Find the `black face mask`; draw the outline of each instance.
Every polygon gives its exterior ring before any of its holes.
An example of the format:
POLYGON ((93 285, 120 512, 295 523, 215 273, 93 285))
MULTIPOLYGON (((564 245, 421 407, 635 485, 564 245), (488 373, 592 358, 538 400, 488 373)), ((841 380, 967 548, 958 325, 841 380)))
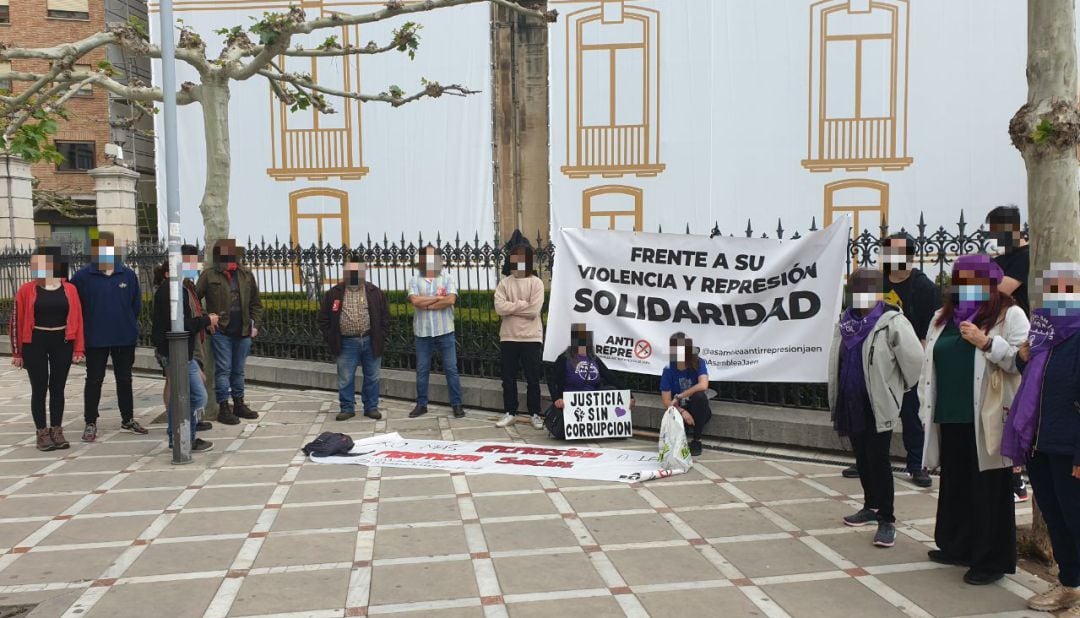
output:
POLYGON ((993 232, 992 236, 996 243, 1000 246, 1007 252, 1016 248, 1017 244, 1012 231, 993 232))
POLYGON ((347 285, 352 286, 359 286, 362 281, 359 271, 348 271, 346 274, 346 281, 347 285))

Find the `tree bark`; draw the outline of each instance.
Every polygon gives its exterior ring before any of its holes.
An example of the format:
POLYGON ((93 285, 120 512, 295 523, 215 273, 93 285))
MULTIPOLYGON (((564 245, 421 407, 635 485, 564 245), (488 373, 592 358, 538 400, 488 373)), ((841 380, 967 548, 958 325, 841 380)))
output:
MULTIPOLYGON (((1042 290, 1034 281, 1051 263, 1080 261, 1080 193, 1078 189, 1077 143, 1080 139, 1080 115, 1077 110, 1077 57, 1075 43, 1075 0, 1028 0, 1028 46, 1027 75, 1029 91, 1027 103, 1014 116, 1009 128, 1013 143, 1023 155, 1028 175, 1028 211, 1032 258, 1030 296, 1034 307, 1042 306, 1042 290)), ((1032 536, 1033 548, 1048 560, 1052 560, 1052 552, 1044 519, 1035 504, 1032 536)))
POLYGON ((200 100, 202 106, 206 159, 206 176, 204 192, 200 205, 205 231, 205 246, 209 249, 217 240, 229 237, 229 215, 228 208, 230 188, 231 162, 229 119, 229 78, 222 73, 213 73, 203 77, 200 100))

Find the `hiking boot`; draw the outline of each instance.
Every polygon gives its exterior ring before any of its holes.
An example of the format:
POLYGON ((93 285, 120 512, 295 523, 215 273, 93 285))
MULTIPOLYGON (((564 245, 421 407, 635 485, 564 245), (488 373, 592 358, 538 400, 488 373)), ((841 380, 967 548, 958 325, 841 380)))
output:
POLYGON ((50 429, 50 434, 57 449, 66 449, 70 448, 70 444, 64 436, 62 428, 58 426, 50 429))
POLYGON ((195 426, 196 431, 207 431, 211 430, 213 426, 211 422, 207 421, 198 421, 195 426))
POLYGON ((97 433, 96 423, 87 423, 85 428, 80 439, 84 442, 91 442, 91 443, 96 441, 97 433))
POLYGON ((500 428, 505 428, 515 423, 516 415, 507 411, 496 423, 496 426, 500 428))
POLYGON ((228 425, 236 425, 240 423, 240 419, 235 415, 229 402, 225 401, 226 402, 219 402, 218 422, 228 425))
POLYGON ((258 419, 259 415, 248 407, 245 403, 243 398, 234 398, 234 403, 233 414, 237 417, 243 419, 258 419))
POLYGON ((381 412, 377 408, 373 408, 370 410, 366 410, 363 415, 367 418, 374 420, 381 420, 382 416, 381 412))
POLYGON ((689 444, 689 448, 691 456, 696 457, 701 455, 703 449, 702 444, 700 440, 692 440, 689 444))
POLYGON ((355 412, 340 411, 335 418, 336 421, 343 421, 351 419, 356 416, 355 412))
POLYGON ((462 418, 466 416, 466 413, 462 405, 452 406, 453 417, 458 418, 462 418))
POLYGON ((859 527, 879 522, 877 514, 874 510, 867 508, 863 508, 854 514, 842 518, 843 524, 853 527, 859 527))
POLYGON ((416 418, 424 415, 428 413, 428 409, 426 405, 421 405, 417 404, 409 414, 408 413, 409 418, 416 418))
POLYGON ((967 561, 952 557, 940 550, 930 550, 928 553, 928 558, 932 561, 939 564, 958 566, 968 566, 967 561))
POLYGON ((878 547, 889 548, 895 546, 896 533, 895 524, 887 522, 880 522, 876 533, 873 540, 873 545, 878 547))
POLYGON ((1054 612, 1075 607, 1080 601, 1080 588, 1071 588, 1060 585, 1056 585, 1050 591, 1031 597, 1028 601, 1028 607, 1033 610, 1045 612, 1054 612))
POLYGON ((842 477, 852 479, 859 478, 859 473, 857 468, 854 464, 842 471, 842 477))
POLYGON ((979 571, 973 569, 969 569, 963 578, 966 584, 976 586, 980 586, 992 584, 1000 580, 1005 576, 1001 573, 991 573, 979 571))
POLYGON ((209 451, 213 449, 213 443, 209 441, 200 438, 196 438, 192 445, 191 449, 192 453, 198 453, 205 452, 209 451))
POLYGON ((918 471, 913 472, 910 474, 912 482, 917 486, 921 488, 928 488, 932 487, 933 482, 927 470, 923 469, 918 471))
POLYGON ((544 429, 544 425, 543 418, 537 414, 533 414, 531 417, 531 424, 534 429, 539 431, 544 429))
POLYGON ((148 434, 148 430, 142 427, 136 420, 132 419, 132 420, 121 423, 121 429, 128 432, 141 435, 148 434))
POLYGON ((42 429, 38 429, 36 435, 36 446, 37 450, 45 452, 52 451, 57 448, 53 440, 50 432, 48 428, 44 428, 42 429))

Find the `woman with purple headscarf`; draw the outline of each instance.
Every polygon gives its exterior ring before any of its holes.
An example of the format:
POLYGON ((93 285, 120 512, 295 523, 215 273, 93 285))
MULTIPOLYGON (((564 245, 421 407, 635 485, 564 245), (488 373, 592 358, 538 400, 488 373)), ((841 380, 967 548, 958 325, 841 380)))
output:
POLYGON ((1018 352, 1017 365, 1023 372, 1023 378, 1012 405, 1003 435, 1002 453, 1018 464, 1026 461, 1036 501, 1046 521, 1055 559, 1059 566, 1059 586, 1028 600, 1029 608, 1047 612, 1070 609, 1069 616, 1080 616, 1080 336, 1075 336, 1080 330, 1080 263, 1054 264, 1035 281, 1042 293, 1042 307, 1033 311, 1029 339, 1018 352))
POLYGON ((939 548, 928 553, 933 562, 969 567, 963 580, 972 585, 987 585, 1016 570, 1016 537, 1011 475, 1012 461, 1000 453, 1000 431, 1020 381, 1014 360, 1029 331, 1028 318, 1010 297, 997 290, 1004 274, 989 256, 980 254, 959 257, 953 265, 951 293, 935 316, 927 335, 924 363, 919 390, 920 416, 926 428, 924 467, 942 470, 934 539, 939 548))

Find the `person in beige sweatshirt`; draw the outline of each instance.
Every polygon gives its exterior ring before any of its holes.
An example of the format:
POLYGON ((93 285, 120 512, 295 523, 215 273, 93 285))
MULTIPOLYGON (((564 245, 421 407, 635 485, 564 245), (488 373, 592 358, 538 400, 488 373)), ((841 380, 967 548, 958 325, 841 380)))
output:
POLYGON ((519 404, 517 381, 519 367, 524 373, 527 384, 527 406, 533 428, 542 430, 540 379, 542 372, 542 352, 543 330, 541 314, 545 294, 543 282, 535 275, 533 247, 516 229, 507 245, 503 274, 507 276, 497 285, 494 301, 496 313, 501 317, 500 338, 504 408, 505 414, 496 424, 504 428, 515 422, 519 404))

